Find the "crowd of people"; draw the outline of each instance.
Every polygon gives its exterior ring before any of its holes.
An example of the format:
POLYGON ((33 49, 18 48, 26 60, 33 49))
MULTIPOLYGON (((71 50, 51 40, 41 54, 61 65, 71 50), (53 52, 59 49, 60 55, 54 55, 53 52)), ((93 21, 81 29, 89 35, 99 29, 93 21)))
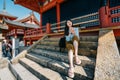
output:
POLYGON ((22 39, 18 40, 18 42, 19 43, 15 43, 14 45, 15 48, 13 50, 13 47, 12 40, 8 39, 4 39, 2 42, 2 49, 3 57, 8 57, 9 60, 13 58, 14 57, 24 49, 22 48, 27 49, 24 47, 24 43, 22 39), (18 45, 16 47, 15 45, 16 44, 18 45))

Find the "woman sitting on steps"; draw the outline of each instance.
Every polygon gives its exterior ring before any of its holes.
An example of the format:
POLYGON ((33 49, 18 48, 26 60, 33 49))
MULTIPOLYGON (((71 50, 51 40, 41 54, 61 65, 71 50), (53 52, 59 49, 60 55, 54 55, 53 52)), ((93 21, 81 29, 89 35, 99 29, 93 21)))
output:
POLYGON ((79 30, 77 35, 77 33, 76 32, 74 27, 73 29, 73 24, 71 20, 67 20, 66 23, 65 30, 66 44, 66 48, 68 49, 68 53, 69 65, 68 75, 70 78, 74 78, 74 70, 73 59, 73 55, 74 53, 75 62, 77 65, 81 64, 81 60, 79 60, 78 56, 78 52, 79 38, 79 30))

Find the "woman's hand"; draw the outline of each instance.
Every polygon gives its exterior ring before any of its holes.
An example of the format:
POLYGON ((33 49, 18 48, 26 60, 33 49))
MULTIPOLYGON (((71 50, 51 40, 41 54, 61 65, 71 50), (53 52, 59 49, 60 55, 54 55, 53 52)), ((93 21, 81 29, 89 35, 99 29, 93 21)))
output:
POLYGON ((73 28, 71 28, 70 31, 74 36, 75 34, 75 32, 73 28))

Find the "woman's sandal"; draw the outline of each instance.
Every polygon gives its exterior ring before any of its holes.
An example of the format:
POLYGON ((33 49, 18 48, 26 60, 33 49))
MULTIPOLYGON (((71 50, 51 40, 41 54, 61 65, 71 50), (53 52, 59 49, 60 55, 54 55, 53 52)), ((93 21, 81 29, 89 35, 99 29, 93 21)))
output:
POLYGON ((74 67, 70 67, 68 71, 68 75, 70 78, 74 78, 74 67))
POLYGON ((80 61, 78 57, 75 57, 75 63, 76 65, 80 65, 81 63, 81 59, 80 61))

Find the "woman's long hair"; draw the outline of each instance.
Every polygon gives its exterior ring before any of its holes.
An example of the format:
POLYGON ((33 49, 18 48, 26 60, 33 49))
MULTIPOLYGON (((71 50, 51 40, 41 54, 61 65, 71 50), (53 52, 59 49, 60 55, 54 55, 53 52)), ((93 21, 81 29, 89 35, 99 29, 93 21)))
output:
MULTIPOLYGON (((71 21, 72 22, 71 20, 66 20, 64 31, 65 31, 64 34, 65 35, 69 35, 69 28, 67 24, 67 21, 71 21)), ((72 25, 73 27, 73 22, 72 25)))

